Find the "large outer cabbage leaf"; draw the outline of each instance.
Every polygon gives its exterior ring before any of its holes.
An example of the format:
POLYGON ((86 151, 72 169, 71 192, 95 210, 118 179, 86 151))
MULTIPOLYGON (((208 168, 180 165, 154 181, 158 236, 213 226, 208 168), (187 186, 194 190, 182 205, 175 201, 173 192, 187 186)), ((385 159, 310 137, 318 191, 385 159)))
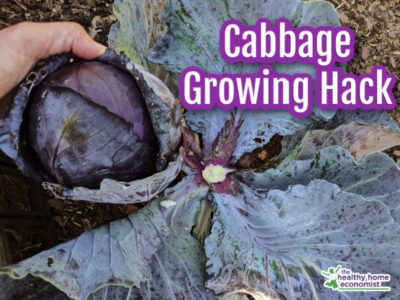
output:
MULTIPOLYGON (((64 292, 70 297, 76 299, 85 299, 90 292, 105 285, 114 284, 129 286, 138 285, 142 282, 151 278, 151 269, 149 265, 157 249, 161 247, 163 239, 169 234, 170 230, 159 207, 159 201, 154 201, 152 204, 125 219, 113 222, 109 224, 87 232, 75 239, 38 254, 17 264, 0 269, 1 273, 6 274, 15 279, 21 279, 30 274, 45 280, 64 292)), ((0 286, 6 282, 2 280, 0 286)), ((19 285, 17 280, 14 284, 19 285)))
POLYGON ((263 173, 253 173, 247 172, 240 174, 247 183, 256 188, 269 189, 279 189, 284 190, 293 184, 307 184, 317 178, 323 179, 340 186, 342 190, 362 196, 368 200, 376 199, 385 203, 391 211, 392 215, 397 222, 400 222, 400 168, 392 159, 385 154, 381 153, 373 153, 356 162, 351 154, 344 149, 338 146, 332 146, 321 150, 313 159, 299 160, 294 160, 287 164, 282 164, 276 169, 272 169, 268 170, 263 173))
MULTIPOLYGON (((301 143, 284 159, 276 169, 271 169, 262 173, 252 172, 239 173, 238 176, 253 187, 265 189, 285 189, 292 184, 307 184, 314 179, 319 178, 338 185, 345 191, 357 194, 369 199, 379 199, 387 205, 396 221, 400 223, 400 186, 395 183, 400 182, 400 170, 394 161, 385 154, 377 152, 400 144, 400 133, 391 127, 370 125, 361 125, 354 122, 348 125, 344 125, 332 130, 315 130, 307 132, 301 143)), ((389 125, 391 123, 383 122, 389 125)))
MULTIPOLYGON (((30 274, 47 281, 74 299, 181 299, 213 299, 213 294, 204 288, 204 268, 205 256, 198 241, 191 236, 191 230, 196 223, 200 202, 208 194, 208 187, 196 184, 192 176, 188 176, 177 185, 165 191, 165 195, 138 212, 124 219, 85 233, 73 240, 46 251, 15 265, 0 269, 3 277, 0 286, 5 300, 15 294, 15 286, 33 282, 29 280, 30 274)), ((47 285, 39 281, 39 286, 47 293, 47 285)), ((55 290, 50 289, 54 295, 55 290)))
MULTIPOLYGON (((229 19, 236 19, 247 25, 254 25, 258 18, 267 18, 274 22, 279 18, 287 18, 296 26, 331 26, 335 27, 340 25, 338 14, 329 3, 322 1, 315 1, 308 3, 297 0, 255 0, 250 3, 235 0, 219 1, 204 1, 172 0, 166 4, 163 16, 170 29, 151 50, 149 60, 154 63, 161 65, 171 73, 176 84, 181 73, 185 68, 196 66, 209 73, 256 73, 260 65, 258 64, 228 63, 221 57, 219 49, 219 31, 222 24, 229 19)), ((233 159, 237 160, 244 153, 249 152, 267 143, 274 134, 289 135, 312 124, 313 119, 322 120, 327 120, 333 117, 334 111, 322 111, 315 108, 311 118, 298 119, 294 118, 286 111, 267 111, 257 110, 244 112, 243 124, 233 159), (257 142, 261 139, 261 143, 257 142)), ((210 125, 219 125, 229 118, 230 112, 215 107, 213 112, 191 111, 186 111, 186 120, 192 129, 204 135, 210 135, 211 140, 206 142, 211 143, 213 139, 220 130, 222 126, 210 127, 210 125)), ((273 63, 272 67, 276 73, 294 74, 299 73, 308 73, 314 76, 316 71, 312 65, 299 63, 285 64, 273 63)))
MULTIPOLYGON (((204 1, 172 0, 165 5, 163 16, 169 28, 168 32, 151 50, 150 61, 162 65, 170 71, 177 82, 182 71, 187 67, 196 66, 208 73, 233 73, 256 72, 260 64, 232 64, 223 60, 219 48, 219 33, 222 25, 226 20, 236 19, 247 25, 254 25, 259 18, 266 18, 274 22, 279 18, 288 18, 294 26, 332 26, 336 27, 340 25, 338 14, 328 2, 323 1, 303 2, 299 0, 255 0, 250 3, 237 0, 217 1, 208 0, 204 1)), ((278 68, 281 73, 297 73, 301 71, 310 72, 314 69, 307 64, 276 64, 273 69, 278 68)))
POLYGON ((206 239, 207 271, 210 277, 206 285, 219 295, 241 290, 261 299, 268 296, 282 299, 367 299, 395 297, 399 295, 400 267, 400 243, 398 237, 400 233, 400 225, 394 222, 385 204, 378 200, 366 201, 363 197, 342 191, 338 186, 323 180, 314 180, 307 186, 299 185, 291 186, 285 191, 275 190, 257 191, 243 185, 243 194, 237 196, 213 193, 214 203, 214 215, 211 235, 206 239), (376 292, 366 294, 361 292, 351 293, 336 292, 323 286, 325 279, 319 272, 338 265, 345 267, 359 273, 389 273, 391 292, 383 294, 376 292))
POLYGON ((163 241, 163 245, 154 256, 154 260, 150 264, 152 271, 152 279, 142 283, 139 288, 133 287, 128 288, 119 286, 109 286, 99 290, 88 298, 89 300, 104 299, 124 299, 128 300, 141 299, 199 299, 214 299, 213 294, 205 289, 204 277, 205 269, 204 271, 205 256, 198 241, 191 236, 191 229, 196 223, 197 216, 201 199, 207 195, 208 187, 200 187, 194 183, 193 177, 189 176, 182 180, 178 185, 173 188, 166 190, 166 196, 161 204, 170 207, 163 210, 171 230, 169 236, 163 241))

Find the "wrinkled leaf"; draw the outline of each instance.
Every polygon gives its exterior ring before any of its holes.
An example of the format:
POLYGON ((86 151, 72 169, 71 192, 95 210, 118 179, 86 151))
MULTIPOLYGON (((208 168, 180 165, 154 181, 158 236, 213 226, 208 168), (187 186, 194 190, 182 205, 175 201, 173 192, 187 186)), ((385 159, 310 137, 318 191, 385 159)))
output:
POLYGON ((150 201, 152 199, 170 185, 173 180, 177 177, 183 166, 183 160, 181 155, 179 155, 176 161, 170 163, 165 170, 157 173, 146 178, 129 182, 121 182, 110 179, 106 179, 102 181, 99 189, 97 190, 80 187, 76 187, 72 189, 64 189, 56 184, 45 183, 43 184, 46 190, 51 191, 54 197, 59 198, 65 198, 73 200, 82 200, 96 202, 109 203, 130 204, 150 201))
POLYGON ((292 134, 311 125, 313 121, 311 118, 297 119, 288 116, 287 112, 283 111, 245 111, 243 118, 244 119, 239 138, 237 142, 238 146, 235 150, 233 157, 233 161, 237 160, 245 153, 251 152, 255 149, 268 143, 273 136, 277 134, 283 136, 292 134))
POLYGON ((326 147, 334 145, 338 145, 347 150, 352 154, 356 161, 371 153, 383 151, 400 144, 400 133, 389 127, 366 125, 362 125, 354 122, 348 125, 343 125, 333 130, 316 130, 307 132, 300 146, 296 159, 301 160, 310 159, 320 150, 326 147))
POLYGON ((339 187, 322 180, 314 180, 307 186, 298 185, 292 186, 287 191, 271 190, 269 192, 255 191, 244 185, 242 195, 235 197, 225 194, 213 194, 215 209, 211 236, 206 239, 207 271, 210 277, 206 285, 218 294, 228 293, 241 290, 260 298, 269 296, 290 299, 366 299, 365 293, 340 293, 323 287, 325 278, 319 272, 340 265, 360 273, 388 273, 392 276, 390 284, 392 289, 390 293, 382 294, 378 292, 368 293, 368 297, 386 297, 399 294, 400 268, 400 244, 398 238, 400 231, 400 225, 393 222, 388 209, 381 201, 373 200, 367 201, 360 196, 342 191, 339 187))
MULTIPOLYGON (((249 300, 248 296, 245 294, 240 293, 237 293, 233 294, 220 297, 218 297, 215 299, 222 300, 249 300)), ((258 300, 259 299, 252 297, 256 300, 258 300)))
MULTIPOLYGON (((163 16, 170 29, 151 50, 150 61, 161 65, 171 73, 176 83, 181 73, 185 68, 196 66, 209 73, 256 73, 260 64, 228 63, 221 58, 219 48, 219 31, 222 24, 229 19, 237 19, 247 25, 254 25, 258 18, 268 18, 273 22, 279 18, 288 18, 295 26, 339 26, 340 22, 336 12, 330 4, 318 1, 307 3, 296 0, 273 0, 265 1, 259 0, 253 1, 250 5, 245 2, 235 0, 221 1, 183 1, 173 0, 166 4, 163 16)), ((294 118, 286 111, 258 111, 244 111, 244 121, 233 157, 235 161, 244 153, 249 152, 267 143, 274 134, 286 135, 291 134, 312 124, 311 118, 301 119, 294 118), (262 144, 255 142, 256 138, 263 140, 262 144)), ((192 129, 202 134, 206 149, 230 117, 230 112, 215 108, 211 112, 197 111, 187 111, 186 120, 192 129)), ((315 70, 312 65, 299 63, 285 64, 271 64, 276 73, 309 73, 315 76, 315 70)), ((322 111, 315 108, 313 118, 327 120, 333 117, 335 111, 322 111)))
POLYGON ((154 258, 150 266, 152 270, 152 278, 148 281, 141 283, 140 288, 132 287, 128 288, 119 286, 109 286, 101 289, 89 297, 90 300, 101 299, 167 299, 213 299, 213 294, 204 288, 204 263, 205 259, 204 254, 198 241, 191 236, 191 229, 195 224, 197 215, 199 211, 200 200, 205 197, 208 191, 208 187, 199 187, 194 182, 193 177, 186 177, 183 181, 173 188, 166 190, 166 194, 163 201, 173 201, 175 205, 167 209, 163 209, 165 215, 171 228, 171 233, 163 242, 163 246, 155 253, 154 258))
POLYGON ((302 184, 306 185, 314 179, 323 179, 335 184, 339 185, 342 190, 360 195, 369 200, 377 199, 385 203, 391 211, 392 215, 397 222, 400 222, 400 184, 400 168, 392 159, 385 154, 381 153, 374 153, 369 155, 357 162, 349 152, 337 146, 333 146, 321 150, 315 158, 307 160, 294 160, 287 164, 282 164, 276 169, 270 169, 263 173, 246 172, 241 174, 244 180, 253 187, 265 189, 277 189, 284 190, 293 184, 302 184))
POLYGON ((170 231, 159 208, 159 202, 155 200, 152 204, 125 219, 113 222, 109 224, 87 232, 75 239, 38 254, 17 264, 0 269, 1 273, 6 274, 15 279, 21 279, 30 274, 44 279, 64 292, 70 297, 76 299, 85 299, 90 292, 108 284, 117 284, 127 286, 138 285, 142 282, 151 278, 151 269, 149 264, 158 248, 162 246, 162 241, 168 235, 170 231))

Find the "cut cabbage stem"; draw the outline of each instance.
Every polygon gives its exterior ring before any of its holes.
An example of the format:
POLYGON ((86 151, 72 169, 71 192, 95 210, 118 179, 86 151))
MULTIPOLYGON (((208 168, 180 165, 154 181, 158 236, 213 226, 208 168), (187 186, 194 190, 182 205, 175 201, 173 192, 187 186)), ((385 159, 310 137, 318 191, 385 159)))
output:
POLYGON ((216 183, 220 183, 225 181, 227 174, 228 174, 234 171, 233 169, 226 168, 220 165, 215 165, 211 164, 207 166, 206 166, 202 172, 202 176, 205 181, 210 184, 216 183))

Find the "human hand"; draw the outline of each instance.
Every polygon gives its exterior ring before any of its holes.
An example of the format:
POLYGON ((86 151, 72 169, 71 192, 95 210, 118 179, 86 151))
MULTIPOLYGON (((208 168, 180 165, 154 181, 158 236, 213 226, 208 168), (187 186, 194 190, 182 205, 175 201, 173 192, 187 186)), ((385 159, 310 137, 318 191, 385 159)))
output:
POLYGON ((0 31, 0 98, 5 95, 24 78, 37 61, 51 55, 66 52, 71 52, 80 57, 86 59, 93 59, 99 56, 105 51, 106 47, 94 41, 86 32, 83 27, 76 23, 68 22, 40 23, 23 22, 19 24, 11 26, 0 31))

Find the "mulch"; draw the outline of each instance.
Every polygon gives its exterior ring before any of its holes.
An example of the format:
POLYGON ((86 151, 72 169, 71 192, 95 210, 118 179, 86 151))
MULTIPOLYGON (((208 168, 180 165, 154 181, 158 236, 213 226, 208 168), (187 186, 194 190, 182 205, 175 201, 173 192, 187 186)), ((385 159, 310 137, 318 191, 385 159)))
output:
MULTIPOLYGON (((336 0, 329 0, 339 12, 340 19, 342 24, 351 28, 355 34, 356 41, 355 48, 355 54, 353 60, 347 64, 347 72, 359 75, 365 73, 370 72, 373 66, 378 65, 383 65, 389 73, 394 74, 397 80, 393 93, 397 101, 398 107, 394 110, 388 112, 395 121, 400 125, 400 24, 400 0, 387 0, 383 1, 377 0, 372 1, 368 0, 352 0, 348 1, 336 0)), ((385 152, 396 161, 400 163, 400 147, 393 147, 385 152)))
POLYGON ((92 38, 101 43, 107 45, 107 38, 110 26, 116 21, 112 8, 114 0, 47 0, 43 1, 29 0, 2 0, 0 6, 0 29, 24 21, 40 22, 63 21, 72 21, 80 24, 87 29, 92 38))
MULTIPOLYGON (((351 28, 355 34, 356 40, 354 59, 348 64, 347 71, 358 75, 371 71, 372 67, 376 65, 383 65, 388 71, 396 76, 397 82, 393 92, 396 99, 400 104, 400 0, 387 0, 383 1, 377 0, 373 1, 361 0, 356 1, 352 0, 348 1, 334 0, 329 1, 334 4, 339 13, 342 24, 351 28)), ((389 112, 396 121, 400 124, 400 108, 389 112)))
MULTIPOLYGON (((356 36, 355 54, 354 59, 347 65, 347 71, 356 74, 368 73, 374 65, 380 64, 386 67, 388 71, 400 79, 400 0, 345 0, 329 0, 339 13, 342 24, 351 28, 356 36)), ((1 226, 0 234, 8 238, 8 246, 12 255, 10 262, 15 262, 39 252, 54 245, 71 239, 90 229, 100 226, 113 220, 119 219, 137 210, 139 206, 131 205, 123 205, 101 204, 77 201, 62 201, 54 199, 48 199, 49 220, 55 237, 49 242, 43 244, 43 234, 49 234, 36 230, 14 226, 1 226)), ((72 21, 80 23, 96 41, 107 45, 107 37, 111 24, 116 21, 112 8, 113 0, 46 0, 42 1, 32 0, 1 0, 0 9, 0 29, 24 21, 38 21, 42 22, 57 21, 72 21)), ((33 186, 30 182, 18 176, 14 177, 0 172, 0 209, 10 209, 24 211, 32 210, 29 196, 33 186)), ((257 167, 261 166, 270 159, 272 154, 280 151, 280 137, 277 136, 268 146, 258 149, 241 160, 240 167, 257 167)), ((391 149, 387 153, 394 159, 400 162, 400 147, 391 149)), ((400 124, 400 108, 390 112, 391 116, 400 124)), ((396 98, 400 104, 400 81, 393 90, 396 98)), ((0 161, 10 163, 6 158, 2 157, 0 152, 0 161)))

